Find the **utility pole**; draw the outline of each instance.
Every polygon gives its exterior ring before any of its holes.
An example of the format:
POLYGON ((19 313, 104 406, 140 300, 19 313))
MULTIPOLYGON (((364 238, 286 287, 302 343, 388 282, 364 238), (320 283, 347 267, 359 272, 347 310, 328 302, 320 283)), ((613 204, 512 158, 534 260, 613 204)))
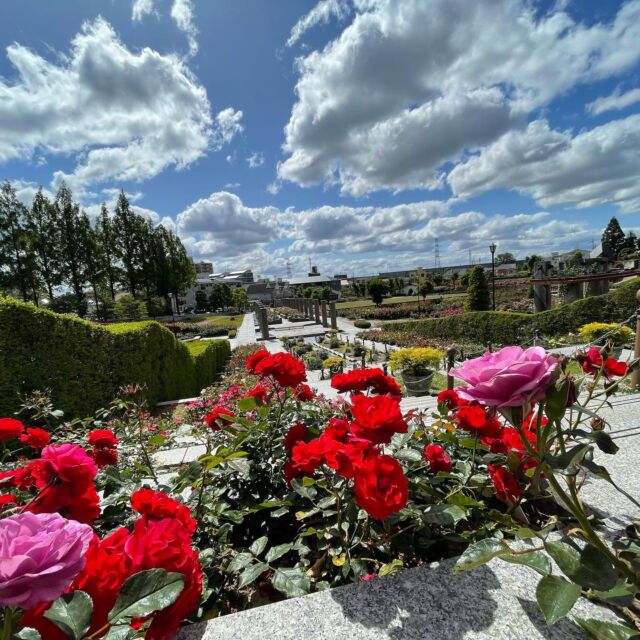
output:
MULTIPOLYGON (((638 308, 636 312, 636 333, 635 337, 634 360, 640 359, 640 289, 636 293, 636 299, 638 302, 638 308)), ((631 382, 632 390, 636 391, 640 391, 640 371, 639 367, 637 367, 632 373, 631 382)))
POLYGON ((490 246, 491 255, 492 275, 492 310, 494 311, 496 310, 495 287, 495 257, 496 245, 494 241, 490 246))

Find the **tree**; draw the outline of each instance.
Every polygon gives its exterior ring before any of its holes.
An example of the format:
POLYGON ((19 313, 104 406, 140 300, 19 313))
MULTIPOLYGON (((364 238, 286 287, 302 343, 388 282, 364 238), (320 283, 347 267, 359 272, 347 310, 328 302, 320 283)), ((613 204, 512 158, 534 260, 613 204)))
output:
POLYGON ((321 300, 330 301, 331 295, 331 290, 329 286, 325 286, 321 288, 320 294, 320 298, 321 300))
POLYGON ((55 203, 56 213, 60 226, 60 255, 64 282, 71 288, 76 300, 77 306, 76 311, 81 317, 86 315, 87 306, 84 290, 84 284, 87 280, 86 265, 86 259, 88 238, 85 224, 80 213, 79 207, 73 200, 71 192, 64 182, 63 182, 56 196, 55 203))
POLYGON ((496 259, 496 264, 500 265, 502 264, 515 263, 516 259, 512 252, 505 252, 503 253, 497 254, 496 259))
POLYGON ((440 286, 443 284, 444 280, 442 273, 434 273, 432 277, 433 282, 436 286, 440 286))
POLYGON ((619 224, 617 217, 613 216, 604 231, 602 237, 602 241, 603 245, 607 245, 612 251, 615 257, 619 255, 624 246, 625 239, 625 235, 619 224))
POLYGON ((477 265, 473 267, 470 273, 465 306, 465 311, 484 311, 490 309, 490 297, 487 276, 482 266, 477 265))
MULTIPOLYGON (((198 290, 195 295, 195 299, 196 311, 204 312, 210 310, 210 302, 207 298, 206 292, 202 290, 198 290)), ((215 310, 215 308, 212 309, 215 310)))
POLYGON ((96 315, 100 315, 100 299, 99 290, 103 289, 103 285, 105 281, 105 262, 102 252, 102 246, 100 241, 99 234, 95 229, 91 228, 90 222, 85 212, 82 212, 80 219, 81 245, 84 247, 84 253, 83 258, 86 270, 86 276, 92 290, 93 294, 96 315))
POLYGON ((209 296, 209 303, 211 311, 215 311, 224 306, 224 297, 222 289, 222 284, 216 282, 213 286, 209 296))
POLYGON ((544 261, 544 257, 536 254, 525 257, 524 262, 527 269, 532 273, 534 268, 535 263, 544 261))
POLYGON ((633 255, 640 251, 640 242, 633 231, 629 231, 626 237, 622 248, 620 254, 620 258, 625 258, 633 255))
POLYGON ((139 218, 132 210, 128 200, 123 191, 121 191, 115 209, 113 221, 115 232, 117 257, 122 263, 124 271, 123 276, 123 282, 131 295, 135 297, 139 281, 141 243, 140 238, 141 226, 139 218))
POLYGON ((114 312, 117 318, 123 320, 138 320, 146 314, 146 307, 144 302, 140 301, 129 295, 125 295, 116 301, 114 308, 114 312))
POLYGON ((0 284, 4 289, 17 291, 24 301, 34 300, 37 304, 38 298, 38 272, 34 253, 32 249, 33 239, 27 228, 27 210, 17 197, 14 190, 8 182, 4 182, 0 190, 0 284))
POLYGON ((165 310, 165 306, 161 297, 155 296, 150 296, 145 302, 146 307, 147 311, 147 315, 154 318, 159 315, 165 310))
POLYGON ((418 290, 419 294, 424 300, 429 294, 433 293, 434 289, 434 284, 429 280, 423 280, 420 284, 418 290))
POLYGON ((116 232, 113 222, 109 215, 106 205, 103 203, 101 207, 101 211, 96 223, 96 228, 101 249, 101 254, 104 261, 103 265, 111 299, 115 301, 115 287, 117 282, 120 278, 120 271, 117 266, 117 260, 118 250, 116 232))
POLYGON ((224 308, 230 307, 233 303, 233 299, 232 290, 230 286, 226 283, 222 283, 220 288, 221 294, 222 304, 224 308))
POLYGON ((382 303, 384 295, 387 293, 388 289, 387 284, 379 278, 370 278, 367 283, 367 287, 369 295, 374 303, 374 304, 379 305, 382 303))
POLYGON ((40 187, 33 199, 31 209, 27 211, 27 229, 32 238, 32 245, 37 270, 47 292, 50 301, 54 298, 54 288, 60 285, 62 281, 62 267, 60 263, 60 227, 55 207, 44 195, 40 187))
POLYGON ((584 265, 584 260, 582 252, 577 248, 571 255, 567 262, 568 266, 577 267, 584 265))
POLYGON ((241 287, 237 287, 232 293, 233 306, 239 311, 241 311, 245 309, 249 302, 248 294, 245 289, 241 287))

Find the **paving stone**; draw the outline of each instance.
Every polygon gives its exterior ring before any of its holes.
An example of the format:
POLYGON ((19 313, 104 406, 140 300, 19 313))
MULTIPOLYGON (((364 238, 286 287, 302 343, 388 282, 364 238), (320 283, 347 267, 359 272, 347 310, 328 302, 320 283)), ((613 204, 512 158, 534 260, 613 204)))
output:
POLYGON ((169 449, 159 451, 153 455, 153 464, 159 467, 177 466, 182 464, 191 462, 196 460, 206 452, 206 447, 203 445, 192 446, 169 449))

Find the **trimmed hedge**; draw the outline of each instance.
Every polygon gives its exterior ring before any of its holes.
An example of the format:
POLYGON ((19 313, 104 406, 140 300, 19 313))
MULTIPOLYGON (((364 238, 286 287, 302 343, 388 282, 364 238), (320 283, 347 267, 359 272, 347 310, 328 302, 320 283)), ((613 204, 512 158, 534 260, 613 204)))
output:
POLYGON ((215 374, 221 370, 230 351, 227 340, 206 341, 205 347, 188 347, 177 341, 171 332, 153 321, 116 324, 105 327, 71 316, 58 314, 9 298, 0 298, 0 415, 9 415, 19 407, 19 395, 36 390, 50 389, 54 406, 63 410, 70 417, 85 416, 106 405, 116 396, 119 388, 127 384, 144 384, 147 389, 146 397, 149 403, 195 395, 201 388, 215 379, 215 374))
POLYGON ((557 336, 576 331, 581 326, 589 322, 620 322, 633 314, 637 307, 635 295, 640 286, 640 278, 636 278, 620 285, 612 292, 599 296, 588 297, 560 307, 536 314, 493 312, 472 312, 447 317, 386 324, 382 325, 383 330, 398 331, 425 338, 441 338, 462 342, 505 344, 516 344, 526 342, 532 338, 534 329, 547 336, 557 336))

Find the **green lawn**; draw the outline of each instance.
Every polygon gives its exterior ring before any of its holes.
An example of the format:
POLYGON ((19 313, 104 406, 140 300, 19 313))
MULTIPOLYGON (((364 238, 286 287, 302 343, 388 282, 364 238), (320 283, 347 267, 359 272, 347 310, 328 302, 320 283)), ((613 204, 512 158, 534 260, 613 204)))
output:
MULTIPOLYGON (((374 306, 374 303, 369 299, 346 302, 341 302, 336 304, 336 308, 339 309, 374 306)), ((414 295, 415 296, 397 296, 384 299, 382 304, 385 305, 403 303, 414 302, 418 302, 418 297, 414 295)), ((467 295, 463 292, 459 293, 432 294, 426 297, 427 300, 448 297, 457 297, 467 295)), ((423 298, 420 298, 420 302, 422 302, 423 298)))
POLYGON ((213 316, 201 315, 179 320, 179 322, 183 322, 189 324, 194 324, 206 321, 210 326, 226 326, 232 328, 238 328, 241 324, 243 320, 244 314, 240 313, 241 314, 227 315, 217 315, 213 316))

